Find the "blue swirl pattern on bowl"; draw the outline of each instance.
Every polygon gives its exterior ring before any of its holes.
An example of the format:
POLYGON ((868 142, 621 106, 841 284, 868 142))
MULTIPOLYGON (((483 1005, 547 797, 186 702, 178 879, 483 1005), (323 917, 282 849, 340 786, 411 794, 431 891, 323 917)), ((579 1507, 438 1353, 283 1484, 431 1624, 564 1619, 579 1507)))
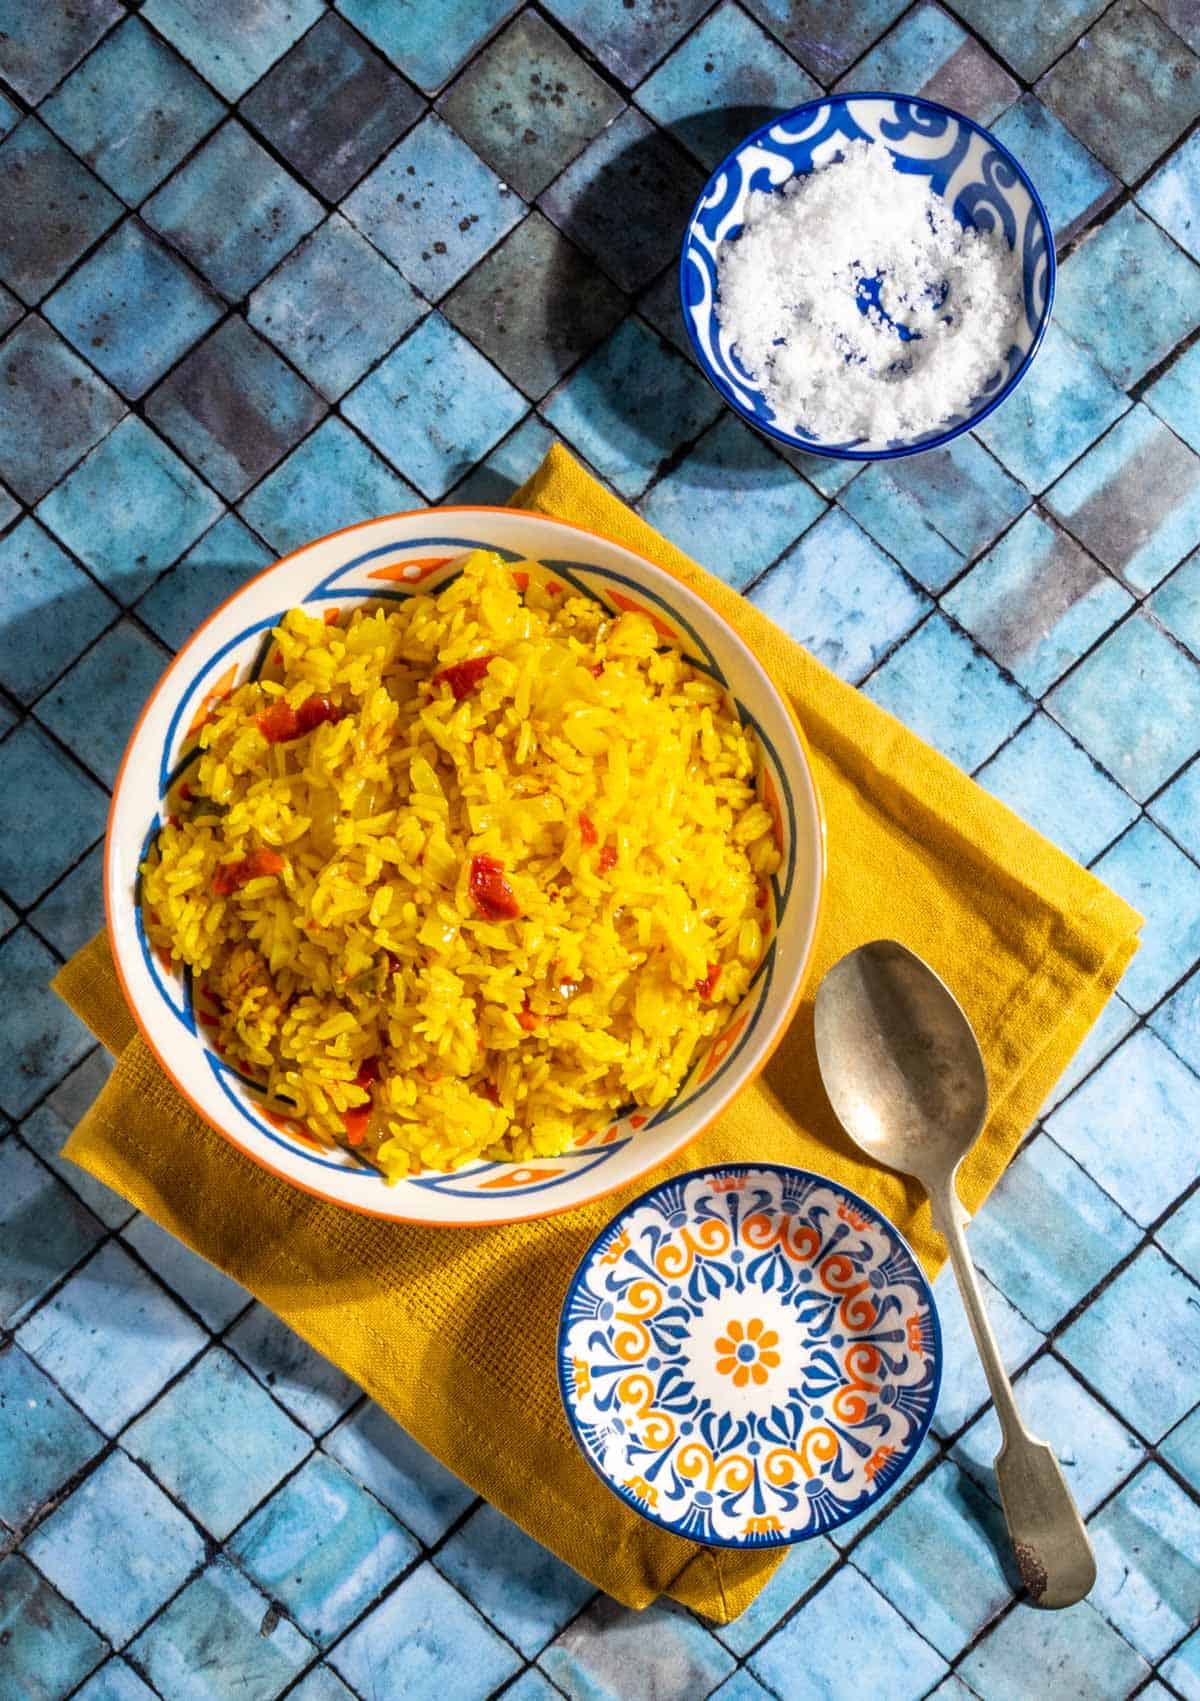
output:
POLYGON ((1054 248, 1048 215, 1029 177, 1011 154, 987 131, 963 115, 932 101, 884 93, 870 93, 811 101, 755 131, 718 166, 698 200, 688 224, 681 255, 680 284, 684 322, 701 367, 724 399, 756 428, 779 441, 813 453, 857 459, 891 458, 938 446, 978 423, 1006 398, 1028 369, 1049 321, 1055 282, 1054 248), (1006 360, 967 409, 920 436, 877 443, 828 441, 782 425, 735 355, 729 331, 717 319, 717 254, 721 244, 741 231, 748 194, 780 189, 787 181, 835 158, 847 142, 859 138, 886 145, 897 171, 927 176, 932 189, 946 199, 959 223, 983 231, 998 230, 1022 262, 1022 315, 1006 360))

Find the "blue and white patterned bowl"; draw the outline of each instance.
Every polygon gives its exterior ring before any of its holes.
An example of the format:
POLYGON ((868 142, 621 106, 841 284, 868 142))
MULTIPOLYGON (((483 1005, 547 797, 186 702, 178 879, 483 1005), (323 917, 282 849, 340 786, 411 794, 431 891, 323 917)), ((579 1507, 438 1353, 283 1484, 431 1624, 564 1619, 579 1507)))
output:
POLYGON ((902 1236, 868 1202, 827 1178, 796 1168, 764 1165, 695 1171, 658 1185, 625 1208, 590 1247, 566 1294, 558 1339, 558 1376, 567 1416, 588 1462, 620 1497, 651 1521, 695 1541, 730 1547, 780 1546, 822 1534, 867 1511, 911 1463, 930 1425, 941 1378, 941 1334, 930 1286, 902 1236))
POLYGON ((650 1173, 705 1127, 763 1067, 796 1010, 814 938, 824 873, 824 837, 819 801, 798 723, 759 662, 720 615, 688 587, 631 551, 578 526, 515 509, 449 506, 378 518, 310 543, 248 582, 193 635, 156 686, 134 730, 115 785, 106 844, 105 887, 109 936, 127 1004, 163 1068, 199 1114, 255 1161, 297 1187, 350 1208, 396 1220, 470 1227, 544 1216, 578 1206, 650 1173), (262 1102, 260 1091, 215 1051, 196 1015, 191 978, 155 957, 141 922, 139 868, 166 812, 170 790, 197 753, 196 733, 216 701, 258 671, 270 647, 272 629, 291 606, 345 611, 438 589, 459 572, 464 553, 476 547, 539 563, 546 576, 616 611, 638 607, 695 666, 721 683, 758 746, 760 794, 773 817, 783 858, 764 909, 765 949, 748 991, 723 1030, 702 1050, 673 1101, 656 1109, 628 1105, 561 1156, 525 1162, 481 1161, 452 1172, 428 1172, 391 1185, 349 1149, 330 1150, 262 1102))
POLYGON ((965 116, 932 101, 886 93, 865 93, 810 101, 755 131, 720 163, 697 201, 685 233, 679 270, 683 318, 700 366, 726 401, 757 429, 789 446, 824 455, 865 460, 891 458, 938 446, 979 423, 1010 394, 1029 367, 1049 322, 1055 282, 1054 242, 1049 217, 1027 173, 995 137, 965 116), (966 412, 917 437, 879 442, 822 440, 781 425, 733 351, 730 335, 717 318, 717 250, 742 228, 746 199, 752 191, 779 190, 788 180, 836 157, 849 140, 864 139, 887 146, 896 172, 921 174, 946 198, 960 224, 986 231, 998 229, 1021 259, 1023 311, 1007 359, 966 412))

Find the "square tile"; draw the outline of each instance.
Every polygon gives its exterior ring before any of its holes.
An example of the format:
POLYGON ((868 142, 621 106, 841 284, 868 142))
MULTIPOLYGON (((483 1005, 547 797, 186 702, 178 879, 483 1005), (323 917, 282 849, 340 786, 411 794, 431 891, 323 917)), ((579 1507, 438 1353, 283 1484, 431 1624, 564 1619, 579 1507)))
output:
POLYGON ((294 450, 282 465, 261 482, 239 506, 243 517, 281 555, 313 538, 378 515, 422 506, 422 500, 415 490, 388 467, 340 418, 329 418, 294 450))
POLYGON ((107 1242, 18 1331, 18 1342, 104 1432, 112 1436, 205 1346, 205 1334, 131 1257, 113 1242, 107 1242))
POLYGON ((503 505, 508 502, 515 489, 525 482, 539 467, 555 436, 535 414, 531 413, 448 494, 448 502, 463 504, 503 505))
POLYGON ((12 1554, 0 1561, 0 1639, 3 1643, 6 1677, 22 1701, 60 1701, 100 1662, 107 1650, 104 1643, 71 1606, 18 1555, 12 1554))
POLYGON ((1182 853, 1149 820, 1140 820, 1096 865, 1095 872, 1130 902, 1145 918, 1140 949, 1121 982, 1121 996, 1138 1011, 1145 1013, 1186 973, 1200 955, 1200 868, 1182 853))
POLYGON ((854 1550, 853 1565, 867 1576, 885 1598, 947 1658, 952 1660, 1010 1600, 1017 1582, 1000 1511, 952 1461, 945 1461, 923 1480, 854 1550))
POLYGON ((921 619, 931 604, 926 596, 847 514, 835 507, 813 526, 750 594, 750 601, 841 677, 855 684, 921 619))
POLYGON ((748 133, 780 113, 821 95, 820 86, 733 0, 724 0, 637 89, 637 104, 711 170, 748 133))
POLYGON ((944 1660, 852 1565, 842 1568, 750 1658, 750 1670, 777 1693, 786 1693, 801 1701, 840 1694, 847 1667, 855 1672, 855 1684, 863 1694, 888 1694, 895 1701, 914 1701, 933 1687, 948 1669, 944 1660))
POLYGON ((1111 377, 1126 388, 1159 364, 1200 321, 1200 271, 1154 224, 1128 203, 1085 237, 1058 271, 1054 311, 1059 327, 1092 352, 1111 377), (1120 301, 1120 314, 1102 311, 1097 303, 1120 301))
POLYGON ((1138 204, 1195 259, 1200 259, 1200 172, 1200 137, 1194 134, 1175 150, 1153 176, 1137 193, 1138 204))
POLYGON ((1200 458, 1140 403, 1122 418, 1093 448, 1044 495, 1045 506, 1095 555, 1138 591, 1152 589, 1200 540, 1200 458))
POLYGON ((1174 1690, 1188 1701, 1200 1701, 1200 1630, 1192 1634, 1162 1665, 1161 1669, 1165 1678, 1174 1686, 1174 1690))
POLYGON ((647 521, 734 588, 742 589, 759 576, 787 546, 825 511, 826 505, 809 484, 761 439, 726 410, 681 462, 655 484, 639 506, 647 521))
POLYGON ((1200 1405, 1188 1417, 1167 1435, 1159 1445, 1158 1453, 1181 1473, 1194 1488, 1200 1488, 1200 1405))
POLYGON ((520 1658, 428 1563, 415 1571, 338 1644, 329 1661, 364 1701, 392 1701, 402 1693, 406 1701, 442 1701, 446 1694, 446 1672, 454 1670, 455 1701, 481 1701, 521 1668, 520 1658))
POLYGON ((124 1230, 122 1238, 151 1269, 171 1292, 195 1313, 204 1325, 215 1332, 224 1329, 251 1301, 246 1289, 146 1216, 139 1214, 124 1230))
POLYGON ((1167 581, 1150 600, 1148 606, 1158 620, 1200 657, 1200 551, 1196 551, 1167 581))
POLYGON ((126 1432, 121 1444, 159 1479, 218 1540, 223 1540, 312 1448, 312 1440, 229 1353, 214 1346, 126 1432), (236 1453, 230 1452, 230 1437, 237 1439, 236 1453))
POLYGON ((35 304, 121 215, 121 205, 86 167, 36 118, 28 115, 0 144, 0 191, 5 207, 4 229, 0 236, 0 277, 27 306, 35 304))
POLYGON ((571 239, 586 250, 620 287, 630 293, 641 288, 675 256, 682 227, 703 184, 704 174, 667 134, 654 128, 642 114, 630 108, 612 122, 539 198, 539 206, 571 239))
POLYGON ((231 118, 146 204, 142 212, 149 223, 166 238, 230 301, 247 294, 324 216, 320 203, 263 149, 240 123, 231 118))
POLYGON ((439 1540, 475 1499, 473 1492, 412 1439, 384 1410, 370 1400, 347 1418, 325 1439, 323 1446, 428 1546, 439 1540))
POLYGON ((1120 187, 1116 179, 1033 93, 1024 93, 992 127, 994 135, 1023 163, 1036 164, 1036 184, 1049 217, 1057 245, 1064 246, 1116 196, 1120 187))
POLYGON ((226 1343, 273 1393, 278 1401, 312 1434, 322 1434, 359 1399, 359 1390, 344 1374, 305 1343, 276 1316, 257 1303, 226 1336, 226 1343))
MULTIPOLYGON (((114 1065, 114 1059, 101 1047, 96 1047, 64 1077, 51 1092, 47 1100, 22 1126, 22 1138, 95 1214, 110 1229, 119 1228, 133 1213, 133 1208, 125 1200, 74 1164, 60 1156, 61 1148, 69 1134, 103 1088, 114 1065)), ((97 870, 94 889, 99 890, 100 878, 97 870)))
MULTIPOLYGON (((944 1439, 955 1434, 989 1402, 990 1393, 958 1289, 951 1270, 944 1268, 933 1286, 943 1336, 943 1370, 942 1383, 932 1425, 934 1432, 944 1439)), ((1043 1342, 1043 1336, 985 1276, 980 1278, 989 1318, 1000 1345, 1002 1359, 1011 1376, 1030 1359, 1043 1342)))
POLYGON ((1052 713, 1139 801, 1145 801, 1200 747, 1200 678, 1193 663, 1139 612, 1114 630, 1051 694, 1046 702, 1052 713))
POLYGON ((317 1453, 246 1522, 230 1545, 231 1551, 273 1600, 279 1600, 304 1631, 322 1647, 336 1638, 421 1552, 418 1545, 381 1504, 357 1484, 341 1466, 317 1453))
POLYGON ((168 46, 135 16, 127 18, 67 80, 43 106, 39 115, 98 176, 130 205, 136 205, 172 171, 224 114, 224 105, 168 46))
POLYGON ((129 604, 224 511, 220 500, 140 418, 128 417, 38 506, 38 516, 124 604, 129 604))
POLYGON ((626 297, 597 272, 591 262, 536 210, 466 277, 443 302, 444 315, 463 332, 530 398, 541 398, 561 376, 615 327, 627 305, 626 297))
MULTIPOLYGON (((714 1627, 714 1633, 736 1656, 745 1657, 802 1597, 808 1594, 837 1561, 837 1550, 826 1537, 817 1537, 792 1546, 766 1585, 745 1610, 728 1624, 714 1627)), ((731 1693, 727 1683, 717 1694, 731 1693)))
POLYGON ((98 843, 49 891, 29 913, 28 919, 35 930, 66 960, 105 925, 103 898, 103 842, 98 843))
POLYGON ((549 0, 549 11, 596 55, 601 64, 629 88, 639 83, 653 65, 666 54, 705 11, 704 0, 675 0, 670 6, 613 0, 549 0))
POLYGON ((130 622, 123 621, 100 639, 38 704, 38 717, 69 749, 110 787, 115 781, 120 761, 139 712, 169 660, 165 652, 130 622))
POLYGON ((1200 52, 1200 22, 1189 0, 1146 0, 1149 6, 1177 36, 1181 37, 1194 51, 1200 52))
POLYGON ((155 582, 135 606, 138 614, 172 650, 182 645, 211 612, 253 576, 271 564, 275 557, 234 514, 226 514, 161 578, 155 582))
POLYGON ((950 106, 987 125, 1014 102, 1021 90, 1005 69, 941 7, 923 0, 836 85, 838 92, 869 91, 898 88, 950 106))
POLYGON ((838 498, 842 506, 927 589, 937 594, 1028 507, 1028 493, 970 436, 961 436, 947 447, 930 449, 920 456, 871 463, 838 498))
POLYGON ((1197 398, 1197 391, 1200 386, 1200 343, 1193 343, 1145 391, 1144 400, 1161 419, 1194 450, 1200 453, 1200 402, 1197 398))
POLYGON ((122 13, 117 0, 77 0, 71 4, 45 5, 32 10, 21 0, 2 0, 0 7, 0 74, 33 106, 80 61, 122 13))
POLYGON ((138 219, 128 218, 53 295, 45 307, 46 316, 126 397, 141 397, 220 316, 219 304, 191 270, 145 229, 138 219))
POLYGON ((418 86, 431 94, 447 81, 475 52, 488 35, 515 9, 518 0, 442 0, 438 7, 396 7, 391 0, 338 0, 338 9, 418 86))
POLYGON ((623 108, 622 96, 590 68, 563 36, 538 14, 531 10, 521 12, 478 56, 437 103, 442 114, 479 155, 526 200, 532 200, 623 108))
POLYGON ((155 1701, 154 1693, 123 1659, 113 1658, 106 1662, 75 1695, 74 1701, 155 1701))
POLYGON ((1090 1525, 1099 1573, 1091 1598, 1094 1604, 1147 1660, 1157 1660, 1200 1619, 1200 1507, 1158 1466, 1151 1463, 1120 1491, 1090 1525))
POLYGON ((1129 826, 1138 813, 1137 806, 1080 746, 1074 743, 1051 718, 1040 711, 978 772, 979 783, 1076 860, 1088 863, 1129 826))
POLYGON ((523 216, 524 204, 438 115, 431 113, 398 144, 342 204, 344 213, 404 274, 425 297, 437 301, 523 216))
POLYGON ((635 318, 629 318, 568 378, 543 407, 544 416, 627 500, 637 498, 663 463, 704 430, 723 410, 719 396, 692 365, 635 318))
POLYGON ((105 1438, 66 1400, 58 1389, 14 1343, 0 1350, 0 1519, 17 1530, 102 1448, 105 1438))
POLYGON ((1200 763, 1194 761, 1150 806, 1149 813, 1195 860, 1200 860, 1200 763))
POLYGON ((402 275, 339 214, 335 214, 310 235, 251 295, 248 319, 331 401, 339 397, 406 333, 427 309, 423 300, 402 275))
POLYGON ((0 473, 25 502, 35 502, 127 412, 123 401, 39 318, 30 314, 0 346, 0 378, 7 404, 0 416, 0 473))
POLYGON ((976 435, 1028 489, 1040 492, 1046 488, 1129 408, 1128 398, 1108 377, 1092 355, 1052 323, 1028 375, 1009 399, 978 428, 976 435))
MULTIPOLYGON (((1050 1353, 1036 1360, 1017 1376, 1015 1385, 1021 1412, 1032 1431, 1054 1449, 1074 1499, 1085 1517, 1143 1462, 1146 1450, 1124 1425, 1094 1399, 1072 1373, 1050 1353)), ((988 1408, 954 1445, 953 1455, 964 1470, 970 1473, 999 1505, 993 1464, 1003 1442, 993 1406, 988 1408)))
POLYGON ((1200 1369, 1200 1289, 1153 1245, 1146 1247, 1068 1328, 1058 1343, 1058 1351, 1126 1420, 1151 1442, 1156 1442, 1193 1408, 1200 1369), (1130 1364, 1138 1365, 1138 1375, 1130 1376, 1130 1364))
POLYGON ((5 623, 0 629, 0 680, 19 700, 28 703, 38 696, 119 612, 116 605, 60 548, 32 518, 22 521, 0 541, 0 576, 5 588, 5 623))
POLYGON ((228 318, 182 361, 146 400, 145 411, 150 420, 226 499, 234 501, 285 455, 328 411, 325 402, 239 317, 228 318))
POLYGON ((992 0, 954 0, 955 9, 1026 81, 1033 81, 1055 60, 1059 58, 1089 24, 1104 11, 1107 0, 1054 0, 1049 4, 996 6, 992 0))
POLYGON ((38 1300, 88 1254, 103 1235, 102 1224, 17 1139, 7 1139, 0 1143, 0 1221, 3 1225, 4 1263, 0 1276, 0 1320, 6 1328, 14 1325, 38 1300))
POLYGON ((689 1696, 707 1695, 733 1669, 734 1661, 706 1627, 672 1603, 659 1600, 639 1614, 602 1595, 544 1652, 538 1664, 571 1701, 615 1701, 624 1696, 654 1694, 689 1696))
MULTIPOLYGON (((315 1666, 288 1695, 288 1701, 355 1701, 353 1694, 327 1665, 315 1666)), ((515 1696, 515 1690, 510 1692, 515 1696)))
POLYGON ((533 1658, 595 1593, 595 1587, 489 1505, 481 1505, 436 1555, 436 1567, 528 1658, 533 1658))
POLYGON ((48 983, 59 967, 57 960, 26 927, 11 932, 0 944, 0 991, 7 1016, 0 1030, 0 1109, 13 1116, 21 1116, 95 1043, 87 1029, 50 990, 48 983))
POLYGON ((439 313, 433 313, 342 402, 343 414, 429 497, 436 499, 444 493, 523 416, 527 404, 498 371, 439 313))
POLYGON ((972 772, 1007 739, 1034 706, 1021 688, 1004 676, 983 651, 936 612, 887 659, 866 685, 866 694, 967 772, 972 772))
POLYGON ((1200 62, 1140 0, 1119 0, 1039 83, 1037 93, 1105 164, 1130 185, 1141 176, 1200 112, 1200 62))
POLYGON ((1036 510, 1028 510, 986 555, 943 597, 943 606, 1031 695, 1040 696, 1132 606, 1133 597, 1067 534, 1036 510))
POLYGON ((1060 1697, 1060 1701, 1088 1701, 1101 1695, 1130 1695, 1150 1673, 1145 1663, 1085 1600, 1067 1618, 1020 1603, 965 1658, 958 1670, 972 1691, 993 1701, 1028 1701, 1031 1695, 1060 1697))
POLYGON ((128 1640, 162 1602, 175 1592, 192 1568, 204 1562, 204 1539, 143 1471, 117 1449, 25 1540, 25 1551, 38 1568, 117 1646, 128 1640), (104 1564, 96 1564, 96 1555, 103 1552, 104 1564))
POLYGON ((223 1557, 217 1557, 140 1635, 129 1652, 160 1694, 174 1701, 225 1701, 240 1690, 245 1697, 271 1701, 285 1690, 314 1655, 312 1646, 287 1618, 272 1610, 272 1603, 223 1557))
POLYGON ((229 102, 240 98, 322 13, 321 0, 222 0, 221 28, 214 31, 212 13, 207 0, 146 0, 141 13, 229 102))
POLYGON ((337 202, 417 118, 425 108, 424 98, 334 13, 326 13, 241 103, 240 113, 262 133, 307 183, 332 202, 337 202))
POLYGON ((1046 1332, 1079 1303, 1141 1239, 1136 1225, 1071 1157, 1042 1132, 1019 1152, 970 1226, 970 1245, 977 1264, 1010 1301, 1038 1328, 1046 1332))
POLYGON ((823 84, 831 83, 877 39, 905 9, 903 0, 832 0, 764 0, 747 0, 748 8, 823 84))
POLYGON ((1148 1018, 1148 1026, 1200 1076, 1200 971, 1197 971, 1161 1006, 1148 1018))
POLYGON ((6 832, 0 836, 0 888, 24 907, 30 905, 103 833, 108 804, 106 794, 31 721, 18 727, 0 743, 0 794, 5 796, 6 832))

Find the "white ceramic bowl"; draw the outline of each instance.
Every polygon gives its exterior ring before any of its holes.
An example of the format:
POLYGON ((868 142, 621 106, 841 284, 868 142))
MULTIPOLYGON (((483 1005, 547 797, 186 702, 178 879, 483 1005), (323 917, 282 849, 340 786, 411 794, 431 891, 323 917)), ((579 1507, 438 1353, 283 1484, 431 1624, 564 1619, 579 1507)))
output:
POLYGON ((757 660, 714 609, 661 570, 619 545, 575 526, 517 510, 463 507, 419 511, 376 519, 310 543, 249 582, 209 618, 175 658, 148 701, 132 736, 115 785, 106 846, 105 891, 110 940, 127 1001, 146 1040, 179 1090, 206 1121, 262 1166, 314 1195, 394 1220, 463 1226, 528 1219, 570 1209, 651 1172, 709 1123, 763 1066, 796 1008, 813 940, 824 871, 823 830, 816 789, 797 723, 757 660), (761 786, 777 821, 783 856, 773 895, 774 926, 760 970, 724 1032, 703 1053, 672 1103, 652 1114, 631 1110, 590 1142, 562 1156, 529 1163, 477 1162, 455 1172, 425 1174, 390 1186, 348 1152, 324 1149, 293 1127, 268 1121, 254 1093, 212 1049, 195 1019, 189 977, 170 972, 148 947, 138 905, 138 869, 157 830, 169 783, 192 744, 189 735, 206 701, 249 677, 284 611, 304 603, 342 610, 435 587, 455 573, 460 555, 478 546, 542 562, 559 578, 614 609, 640 606, 693 663, 722 681, 757 736, 762 755, 761 786))

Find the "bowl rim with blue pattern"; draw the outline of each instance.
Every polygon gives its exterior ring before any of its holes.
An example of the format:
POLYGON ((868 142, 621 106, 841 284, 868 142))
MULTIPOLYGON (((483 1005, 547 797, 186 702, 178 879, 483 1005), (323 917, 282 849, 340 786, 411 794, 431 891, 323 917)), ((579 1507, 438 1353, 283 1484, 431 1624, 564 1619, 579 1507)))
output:
MULTIPOLYGON (((895 459, 944 446, 962 433, 974 429, 1008 398, 1027 373, 1041 345, 1051 317, 1056 284, 1054 229, 1044 204, 1026 169, 990 129, 955 109, 924 97, 884 91, 866 91, 859 93, 830 94, 804 102, 762 124, 731 149, 711 173, 688 218, 680 254, 678 277, 682 317, 697 363, 724 401, 754 429, 791 449, 835 459, 862 461, 895 459), (742 170, 742 158, 752 150, 770 146, 777 155, 783 143, 771 135, 825 109, 854 124, 854 132, 842 131, 848 140, 863 134, 849 108, 873 103, 898 103, 925 121, 951 120, 992 149, 1031 199, 1029 222, 1036 225, 1035 253, 1022 265, 1026 322, 1031 338, 1001 384, 963 416, 914 440, 868 449, 825 443, 779 426, 753 383, 737 364, 737 388, 721 369, 698 331, 693 309, 699 309, 705 324, 715 323, 715 266, 702 239, 703 219, 742 170), (1041 303, 1034 323, 1030 321, 1031 266, 1035 269, 1044 255, 1045 263, 1041 303), (737 389, 754 398, 761 411, 747 404, 737 389), (708 299, 692 294, 699 287, 701 278, 708 299)), ((775 181, 757 182, 753 175, 737 191, 739 198, 751 188, 778 187, 800 173, 795 169, 775 181)), ((730 350, 728 362, 737 363, 730 350)))
POLYGON ((508 507, 448 506, 378 517, 308 543, 246 582, 203 623, 170 663, 139 716, 115 782, 106 835, 104 881, 108 931, 121 988, 141 1033, 172 1082, 202 1118, 262 1167, 317 1197, 390 1220, 468 1227, 532 1219, 575 1208, 656 1170, 708 1125, 764 1067, 798 1007, 812 955, 824 882, 824 824, 812 765, 795 712, 742 638, 697 591, 617 542, 565 520, 508 507), (610 1127, 587 1132, 568 1153, 524 1162, 476 1162, 456 1171, 426 1173, 391 1184, 350 1149, 329 1150, 256 1096, 253 1084, 217 1054, 196 1015, 189 977, 155 957, 141 922, 139 868, 168 808, 168 794, 196 752, 195 733, 213 704, 262 665, 283 612, 305 602, 326 611, 395 600, 445 584, 475 547, 494 549, 509 560, 532 558, 552 577, 613 610, 640 608, 694 663, 724 686, 758 747, 760 795, 772 813, 783 856, 764 910, 767 944, 750 988, 720 1034, 704 1044, 678 1094, 658 1110, 623 1106, 610 1127))
POLYGON ((944 1341, 931 1283, 902 1233, 875 1205, 841 1182, 802 1167, 749 1160, 694 1169, 659 1182, 622 1208, 585 1251, 564 1296, 556 1344, 556 1379, 569 1427, 591 1469, 625 1504, 662 1529, 705 1545, 740 1549, 789 1546, 824 1534, 869 1511, 911 1466, 929 1430, 941 1385, 944 1341), (807 1356, 789 1388, 788 1341, 803 1341, 807 1356), (766 1311, 774 1330, 735 1312, 766 1311), (773 1224, 763 1201, 778 1188, 773 1224))

